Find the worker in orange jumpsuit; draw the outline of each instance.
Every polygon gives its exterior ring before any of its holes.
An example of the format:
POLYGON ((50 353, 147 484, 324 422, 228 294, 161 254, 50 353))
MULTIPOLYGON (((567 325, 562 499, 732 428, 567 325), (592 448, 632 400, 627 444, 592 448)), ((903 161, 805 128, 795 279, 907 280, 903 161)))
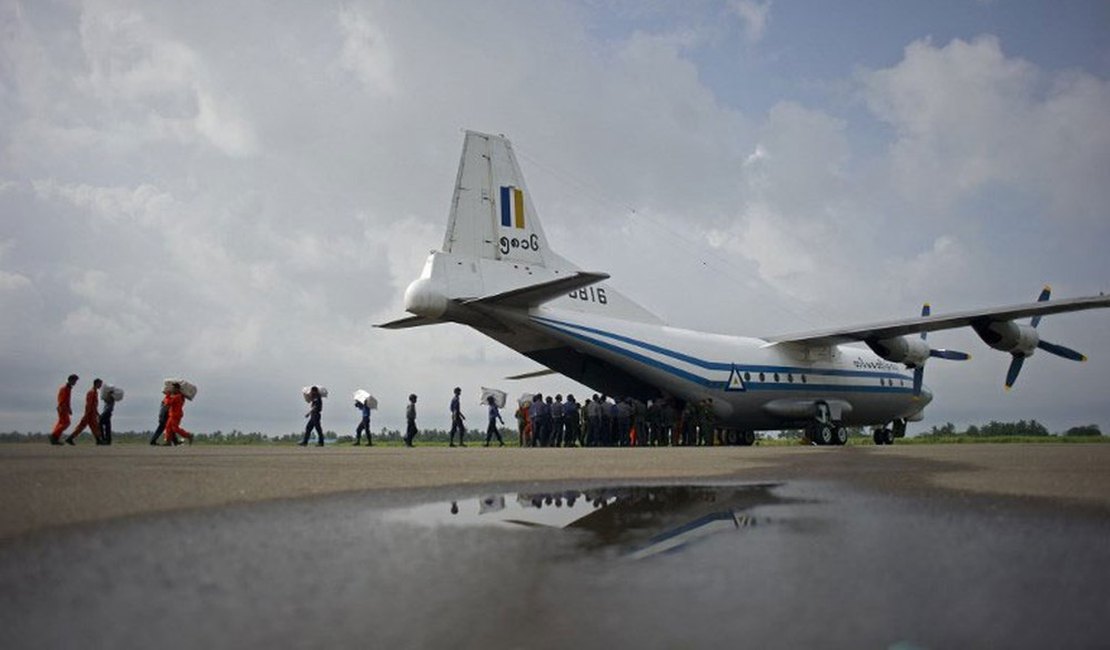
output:
POLYGON ((168 416, 164 433, 165 437, 165 441, 167 445, 174 444, 174 436, 179 435, 183 437, 191 444, 194 436, 179 426, 183 418, 183 409, 185 398, 181 391, 181 386, 177 383, 173 383, 171 392, 168 396, 169 404, 168 416))
POLYGON ((50 437, 50 444, 55 445, 61 445, 61 435, 70 426, 72 412, 71 403, 71 397, 72 389, 80 378, 75 373, 68 376, 66 383, 59 388, 57 395, 57 412, 58 418, 50 437))
POLYGON ((90 429, 98 445, 103 444, 100 430, 99 419, 99 396, 98 394, 103 382, 100 378, 95 378, 92 387, 86 394, 85 410, 82 418, 72 433, 65 439, 65 443, 71 445, 75 445, 74 439, 83 432, 86 426, 90 429))

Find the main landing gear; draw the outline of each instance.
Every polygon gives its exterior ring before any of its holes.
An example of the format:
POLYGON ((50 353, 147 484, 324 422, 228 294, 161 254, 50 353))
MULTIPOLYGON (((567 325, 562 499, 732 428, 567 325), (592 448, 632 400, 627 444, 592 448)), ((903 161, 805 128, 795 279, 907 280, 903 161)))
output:
POLYGON ((841 423, 834 420, 828 405, 824 402, 817 402, 816 407, 817 412, 814 419, 805 429, 806 437, 813 443, 819 445, 832 445, 841 446, 846 444, 848 439, 848 430, 841 423))
POLYGON ((848 429, 839 423, 830 421, 826 423, 817 422, 810 425, 806 428, 806 435, 811 442, 818 445, 828 445, 841 446, 846 444, 848 439, 848 429))

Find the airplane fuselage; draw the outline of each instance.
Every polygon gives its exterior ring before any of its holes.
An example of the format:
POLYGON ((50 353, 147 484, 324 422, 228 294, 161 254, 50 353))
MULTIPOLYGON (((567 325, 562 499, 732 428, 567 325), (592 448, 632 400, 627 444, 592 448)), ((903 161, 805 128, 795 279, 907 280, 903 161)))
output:
POLYGON ((663 394, 694 402, 710 399, 719 424, 724 428, 755 430, 805 426, 814 416, 815 404, 825 403, 836 420, 848 426, 884 423, 899 419, 913 419, 933 397, 925 389, 920 396, 913 396, 912 375, 899 365, 881 359, 866 348, 845 345, 820 348, 773 345, 756 338, 713 334, 654 324, 620 321, 548 307, 532 308, 520 325, 557 340, 565 346, 546 350, 518 350, 540 362, 597 390, 619 397, 656 398, 663 394), (621 386, 620 379, 625 373, 649 387, 645 392, 635 385, 621 386), (611 366, 591 375, 590 364, 600 360, 611 366))

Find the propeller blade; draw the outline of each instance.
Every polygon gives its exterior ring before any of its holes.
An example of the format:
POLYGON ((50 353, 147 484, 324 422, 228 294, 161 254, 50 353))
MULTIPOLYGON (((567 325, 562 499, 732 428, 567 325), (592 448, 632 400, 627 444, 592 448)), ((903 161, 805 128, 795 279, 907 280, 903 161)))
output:
MULTIPOLYGON (((929 303, 925 303, 922 308, 921 313, 921 317, 928 317, 931 312, 931 307, 929 303)), ((927 332, 921 332, 920 335, 921 339, 925 341, 927 332)))
POLYGON ((1088 359, 1086 356, 1072 349, 1056 344, 1041 340, 1036 347, 1054 355, 1075 361, 1084 362, 1088 359))
POLYGON ((923 382, 924 366, 918 366, 914 369, 913 384, 913 394, 915 398, 920 396, 923 382))
POLYGON ((930 349, 930 355, 931 357, 944 359, 962 361, 970 359, 970 354, 961 351, 942 349, 930 349))
POLYGON ((1014 355, 1008 370, 1005 382, 1005 387, 1007 390, 1011 389, 1021 370, 1025 357, 1014 355))
MULTIPOLYGON (((1051 286, 1046 285, 1042 290, 1038 298, 1038 302, 1043 302, 1048 300, 1051 294, 1051 286)), ((1034 315, 1031 320, 1031 325, 1034 329, 1038 326, 1041 319, 1041 315, 1034 315)))

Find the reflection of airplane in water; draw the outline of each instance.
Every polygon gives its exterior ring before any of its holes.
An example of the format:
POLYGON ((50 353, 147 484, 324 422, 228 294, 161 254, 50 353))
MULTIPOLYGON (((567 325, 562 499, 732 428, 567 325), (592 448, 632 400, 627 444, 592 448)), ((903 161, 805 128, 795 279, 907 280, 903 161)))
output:
POLYGON ((451 502, 449 509, 437 504, 412 509, 402 518, 426 523, 456 525, 482 525, 558 529, 578 532, 581 545, 587 549, 613 548, 632 558, 641 558, 678 549, 697 540, 719 532, 755 525, 756 521, 749 512, 757 506, 783 503, 784 499, 773 494, 774 485, 742 485, 738 486, 668 486, 601 488, 593 490, 492 495, 471 501, 451 502))
MULTIPOLYGON (((1080 362, 1086 358, 1072 349, 1041 339, 1037 327, 1043 315, 1110 307, 1110 297, 1100 296, 1050 301, 1047 287, 1037 302, 933 316, 926 307, 919 317, 793 335, 757 338, 684 330, 669 325, 604 282, 609 274, 584 271, 550 249, 509 141, 504 137, 467 131, 443 246, 428 257, 421 275, 405 291, 405 309, 413 315, 380 326, 394 330, 451 321, 467 325, 540 363, 547 369, 526 377, 557 371, 601 393, 644 401, 666 398, 680 402, 710 401, 720 426, 728 431, 730 440, 752 444, 755 430, 805 428, 810 438, 820 444, 845 444, 848 426, 875 425, 875 443, 888 443, 905 432, 906 422, 919 419, 933 395, 922 384, 924 367, 929 358, 968 359, 964 352, 931 348, 925 333, 969 326, 990 347, 1012 355, 1004 386, 1012 387, 1024 363, 1036 350, 1080 362)), ((711 287, 706 292, 721 295, 728 287, 711 287)))

